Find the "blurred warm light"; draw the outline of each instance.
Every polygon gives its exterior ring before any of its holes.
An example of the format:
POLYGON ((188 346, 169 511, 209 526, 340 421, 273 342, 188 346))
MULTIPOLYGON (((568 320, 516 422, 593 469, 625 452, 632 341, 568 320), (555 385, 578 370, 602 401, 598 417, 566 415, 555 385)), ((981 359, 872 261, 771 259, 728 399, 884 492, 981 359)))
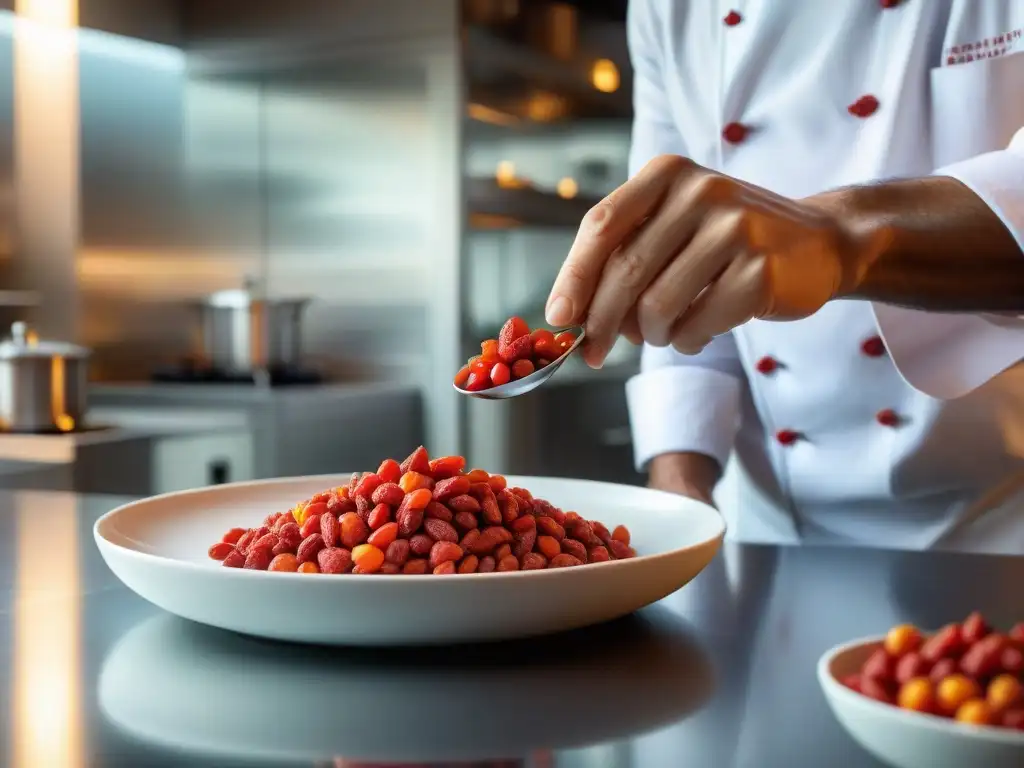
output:
POLYGON ((51 413, 54 423, 61 432, 68 432, 74 429, 75 421, 67 412, 67 405, 65 401, 66 381, 66 365, 65 358, 61 356, 53 356, 51 363, 51 413))
POLYGON ((75 27, 78 22, 78 0, 15 0, 15 12, 20 17, 42 24, 60 27, 75 27))
POLYGON ((15 523, 17 532, 13 618, 14 638, 13 661, 12 768, 77 768, 84 765, 83 745, 81 674, 81 588, 78 557, 79 549, 79 515, 75 498, 69 494, 23 493, 15 501, 15 523))
POLYGON ((578 186, 574 179, 567 177, 560 179, 556 187, 557 194, 564 199, 572 199, 578 194, 578 186))
POLYGON ((511 161, 503 160, 498 163, 495 174, 496 182, 500 188, 509 189, 520 189, 528 186, 527 181, 517 176, 515 166, 511 161))
POLYGON ((591 81, 594 87, 598 90, 605 93, 610 93, 614 92, 619 88, 620 82, 620 75, 615 63, 607 59, 600 59, 594 63, 591 72, 591 81))
POLYGON ((527 102, 526 109, 528 116, 533 120, 539 122, 550 122, 563 116, 566 111, 566 103, 564 99, 555 94, 541 91, 533 94, 527 102))
POLYGON ((467 108, 467 113, 470 118, 477 121, 502 126, 514 126, 519 122, 518 118, 511 114, 476 103, 470 103, 467 108))

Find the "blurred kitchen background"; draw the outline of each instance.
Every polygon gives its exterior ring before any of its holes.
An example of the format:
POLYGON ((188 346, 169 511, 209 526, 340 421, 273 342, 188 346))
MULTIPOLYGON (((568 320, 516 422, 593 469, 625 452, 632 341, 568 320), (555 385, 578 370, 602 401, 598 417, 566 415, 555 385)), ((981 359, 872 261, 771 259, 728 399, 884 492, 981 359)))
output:
POLYGON ((450 385, 457 367, 512 313, 539 324, 548 289, 587 208, 626 178, 631 96, 624 27, 625 1, 476 0, 9 0, 0 3, 0 319, 7 340, 0 350, 0 482, 13 486, 140 494, 253 478, 366 469, 424 442, 433 454, 464 452, 473 464, 500 471, 640 482, 632 467, 623 384, 638 366, 638 350, 624 342, 600 373, 568 365, 540 392, 507 403, 465 400, 450 385))

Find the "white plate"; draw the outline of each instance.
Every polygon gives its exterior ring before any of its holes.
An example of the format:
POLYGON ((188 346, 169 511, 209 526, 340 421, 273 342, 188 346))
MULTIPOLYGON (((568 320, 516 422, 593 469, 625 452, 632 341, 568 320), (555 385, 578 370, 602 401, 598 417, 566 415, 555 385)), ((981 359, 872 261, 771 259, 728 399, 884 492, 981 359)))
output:
POLYGON ((705 703, 713 691, 714 677, 709 659, 683 620, 666 610, 656 610, 591 629, 512 644, 491 644, 461 648, 369 649, 284 645, 213 630, 162 613, 127 632, 104 660, 98 686, 99 704, 106 718, 142 742, 192 754, 205 764, 212 756, 252 765, 262 762, 324 764, 337 757, 380 764, 458 762, 508 758, 542 749, 565 749, 628 739, 682 720, 705 703), (432 703, 442 705, 439 717, 427 716, 432 703))
POLYGON ((171 613, 208 625, 264 637, 310 643, 383 645, 430 644, 510 639, 567 630, 620 617, 669 595, 695 577, 717 553, 726 527, 715 509, 677 495, 635 487, 556 478, 508 477, 510 483, 525 488, 556 505, 612 526, 626 524, 640 557, 567 569, 451 576, 317 575, 259 572, 225 568, 207 558, 207 549, 230 528, 255 526, 270 512, 281 511, 323 489, 347 483, 350 474, 241 483, 162 495, 127 504, 99 518, 93 531, 101 554, 114 574, 140 596, 171 613))
POLYGON ((900 768, 1019 768, 1024 765, 1024 732, 1002 728, 968 725, 939 717, 909 711, 868 698, 844 686, 841 682, 846 676, 857 673, 872 652, 881 646, 883 638, 867 638, 839 646, 823 654, 818 664, 817 675, 829 705, 842 726, 863 748, 885 763, 900 768))

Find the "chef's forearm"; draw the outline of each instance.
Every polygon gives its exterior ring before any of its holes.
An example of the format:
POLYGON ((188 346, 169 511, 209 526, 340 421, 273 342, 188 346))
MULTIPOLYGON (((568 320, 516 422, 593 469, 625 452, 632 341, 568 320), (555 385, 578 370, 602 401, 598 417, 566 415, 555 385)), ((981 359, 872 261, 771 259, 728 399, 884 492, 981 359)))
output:
POLYGON ((1024 312, 1024 254, 1010 231, 988 205, 963 183, 948 177, 936 176, 922 179, 893 181, 838 190, 811 198, 849 224, 862 246, 853 250, 848 277, 839 297, 870 300, 918 309, 949 312, 1024 312))

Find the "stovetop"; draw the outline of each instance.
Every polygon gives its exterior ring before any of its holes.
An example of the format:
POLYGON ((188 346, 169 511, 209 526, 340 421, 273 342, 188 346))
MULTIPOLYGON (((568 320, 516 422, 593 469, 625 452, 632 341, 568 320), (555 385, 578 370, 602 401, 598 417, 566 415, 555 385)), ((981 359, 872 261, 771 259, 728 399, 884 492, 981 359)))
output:
POLYGON ((293 368, 272 368, 264 371, 241 372, 220 370, 187 363, 160 369, 153 373, 152 381, 160 383, 193 384, 223 384, 236 385, 243 384, 271 386, 275 387, 316 385, 325 382, 322 374, 311 369, 293 368))

